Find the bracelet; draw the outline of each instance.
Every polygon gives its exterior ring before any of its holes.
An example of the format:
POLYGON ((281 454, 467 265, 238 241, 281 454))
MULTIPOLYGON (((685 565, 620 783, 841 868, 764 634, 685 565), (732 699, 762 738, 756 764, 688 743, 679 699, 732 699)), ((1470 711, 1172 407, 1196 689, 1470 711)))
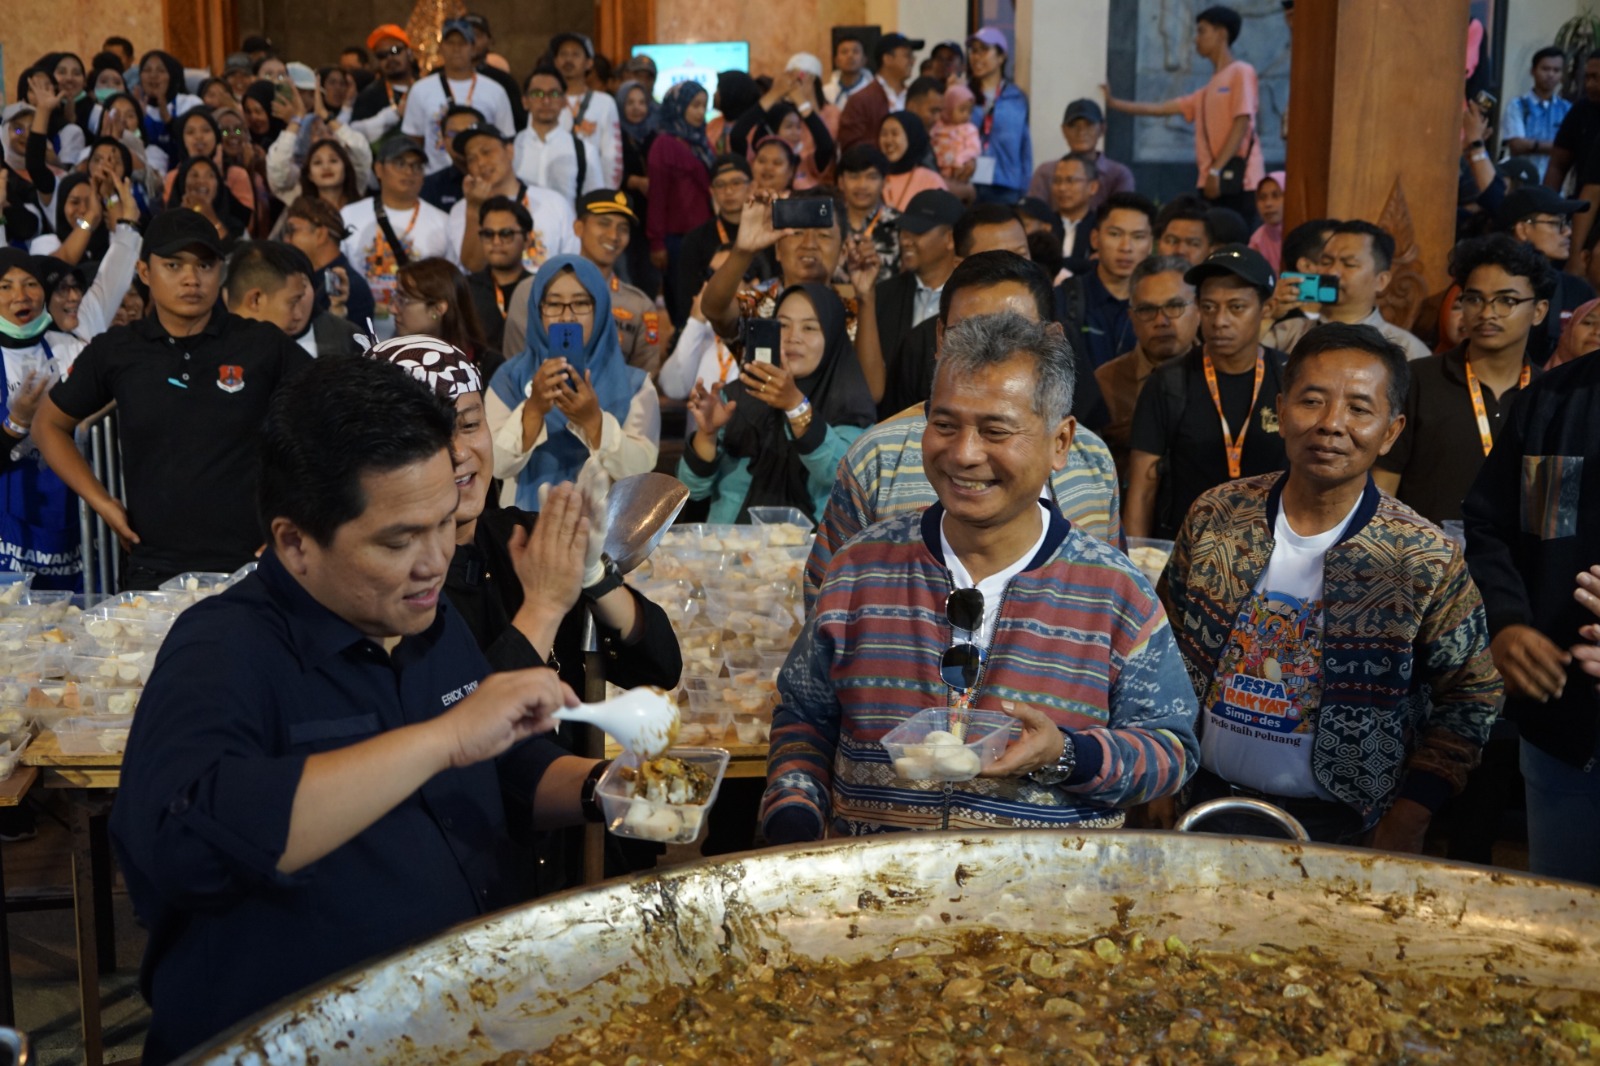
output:
POLYGON ((799 405, 792 409, 786 411, 786 417, 792 420, 798 419, 810 411, 811 406, 808 398, 803 397, 799 405))
POLYGON ((1486 142, 1481 139, 1470 142, 1467 146, 1468 149, 1481 149, 1486 148, 1486 142))
POLYGON ((3 421, 3 426, 5 430, 19 437, 24 437, 30 434, 30 426, 25 424, 20 424, 14 421, 7 415, 3 421))
POLYGON ((593 767, 583 782, 580 791, 580 806, 585 822, 598 823, 604 821, 604 815, 595 799, 595 794, 599 780, 611 764, 611 760, 602 760, 593 767))

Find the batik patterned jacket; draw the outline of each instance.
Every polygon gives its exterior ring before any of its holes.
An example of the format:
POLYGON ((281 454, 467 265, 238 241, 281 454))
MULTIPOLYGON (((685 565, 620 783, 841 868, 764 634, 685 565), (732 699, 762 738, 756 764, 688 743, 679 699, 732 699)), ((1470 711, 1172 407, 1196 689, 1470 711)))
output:
POLYGON ((1196 704, 1164 614, 1148 582, 1119 550, 1075 529, 1056 512, 1041 549, 1006 587, 988 657, 978 683, 975 706, 997 710, 1002 700, 1027 703, 1045 711, 1067 733, 1077 755, 1077 771, 1058 787, 1043 787, 1020 777, 921 787, 898 779, 879 739, 918 711, 949 704, 950 694, 937 673, 941 654, 953 643, 944 603, 953 586, 940 545, 941 505, 925 510, 876 523, 852 539, 832 560, 814 612, 779 676, 782 705, 774 715, 762 824, 769 840, 785 841, 891 830, 1123 824, 1122 809, 1177 790, 1197 766, 1196 704))
MULTIPOLYGON (((1435 527, 1369 480, 1356 514, 1326 556, 1324 570, 1324 678, 1312 759, 1312 772, 1323 787, 1374 825, 1398 797, 1410 798, 1434 810, 1463 788, 1497 712, 1503 686, 1490 658, 1484 608, 1459 550, 1435 527)), ((1271 558, 1284 473, 1276 472, 1220 485, 1202 495, 1188 513, 1162 581, 1170 613, 1195 691, 1204 700, 1240 612, 1271 558)))

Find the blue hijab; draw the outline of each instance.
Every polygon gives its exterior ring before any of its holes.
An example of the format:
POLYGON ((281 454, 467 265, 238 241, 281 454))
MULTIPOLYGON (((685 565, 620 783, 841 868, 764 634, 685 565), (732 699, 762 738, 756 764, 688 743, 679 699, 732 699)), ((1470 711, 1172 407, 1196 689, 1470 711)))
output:
POLYGON ((620 124, 625 134, 641 145, 649 136, 657 131, 662 105, 654 99, 649 90, 642 82, 635 80, 624 81, 614 95, 617 104, 620 124), (628 120, 626 116, 626 101, 633 88, 639 88, 645 95, 648 105, 647 117, 641 122, 635 123, 628 120))
MULTIPOLYGON (((542 363, 551 356, 551 342, 540 311, 545 290, 564 269, 571 269, 595 302, 592 330, 581 355, 603 412, 610 413, 620 424, 625 422, 632 400, 647 379, 647 373, 626 364, 613 317, 610 287, 597 267, 581 256, 565 255, 548 259, 535 275, 528 303, 527 349, 501 366, 490 381, 490 391, 511 410, 526 400, 528 388, 542 363)), ((574 433, 567 432, 567 416, 554 407, 545 417, 546 440, 536 448, 517 478, 516 506, 525 510, 538 511, 538 486, 574 480, 590 452, 574 433)))
POLYGON ((682 140, 698 157, 709 172, 713 161, 713 153, 703 125, 699 127, 691 126, 684 116, 698 95, 708 95, 704 87, 695 81, 684 81, 672 87, 665 96, 660 106, 658 130, 682 140))

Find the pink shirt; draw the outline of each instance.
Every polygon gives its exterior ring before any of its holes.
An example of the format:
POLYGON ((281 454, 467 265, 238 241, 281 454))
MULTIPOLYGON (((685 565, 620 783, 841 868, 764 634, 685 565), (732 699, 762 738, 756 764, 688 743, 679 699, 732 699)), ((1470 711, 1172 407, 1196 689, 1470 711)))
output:
POLYGON ((947 190, 948 186, 942 176, 930 169, 919 166, 906 173, 889 175, 886 179, 883 192, 883 201, 898 211, 904 211, 912 198, 919 192, 932 189, 947 190))
POLYGON ((1255 124, 1258 107, 1257 75, 1253 66, 1241 60, 1235 60, 1215 73, 1206 86, 1180 99, 1183 117, 1195 125, 1195 146, 1198 171, 1197 186, 1204 186, 1209 170, 1225 164, 1216 157, 1226 143, 1235 118, 1242 115, 1250 118, 1250 128, 1238 152, 1249 151, 1244 186, 1247 191, 1254 190, 1265 175, 1263 155, 1255 124))
POLYGON ((977 128, 970 122, 949 124, 939 121, 934 124, 930 135, 936 158, 941 168, 956 169, 976 160, 981 153, 981 143, 977 128))

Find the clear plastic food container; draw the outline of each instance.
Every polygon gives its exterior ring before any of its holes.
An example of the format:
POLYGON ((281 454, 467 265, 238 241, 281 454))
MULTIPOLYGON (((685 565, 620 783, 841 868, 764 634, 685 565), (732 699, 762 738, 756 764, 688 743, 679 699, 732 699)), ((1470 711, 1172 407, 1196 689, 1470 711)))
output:
POLYGON ((636 768, 639 764, 637 757, 628 752, 612 762, 597 784, 595 795, 603 813, 608 830, 614 835, 666 843, 689 844, 698 839, 704 828, 706 815, 714 803, 729 761, 729 752, 724 749, 705 747, 671 748, 665 755, 698 767, 711 777, 711 790, 704 803, 682 803, 656 802, 634 794, 634 785, 623 777, 624 768, 636 768))
POLYGON ((778 675, 787 658, 787 653, 752 647, 748 648, 731 646, 725 649, 724 658, 730 676, 754 672, 759 680, 775 683, 778 675))
POLYGON ((130 716, 135 710, 143 689, 134 686, 95 687, 85 684, 78 687, 78 709, 85 714, 100 716, 130 716))
POLYGON ((1127 555, 1154 586, 1158 582, 1172 553, 1175 542, 1168 540, 1141 538, 1127 538, 1127 555))
POLYGON ((230 587, 252 574, 257 570, 259 564, 255 560, 245 564, 227 577, 226 585, 230 587))
POLYGON ((18 571, 0 571, 0 607, 12 607, 25 603, 34 575, 18 571))
POLYGON ((0 781, 8 780, 14 772, 31 740, 31 734, 24 733, 19 737, 8 737, 0 743, 0 781))
POLYGON ((84 635, 101 648, 116 649, 137 645, 159 644, 173 624, 177 612, 166 608, 141 608, 102 604, 85 612, 77 622, 84 635))
POLYGON ((798 508, 792 507, 754 507, 749 509, 750 520, 761 532, 764 544, 771 547, 790 547, 808 545, 815 522, 798 508))
POLYGON ((937 707, 920 712, 883 736, 879 741, 891 758, 897 776, 906 781, 964 781, 976 778, 983 769, 997 761, 1018 729, 1016 719, 999 711, 937 707))
POLYGON ((87 686, 103 687, 114 686, 143 686, 148 680, 159 649, 159 642, 141 644, 130 642, 121 646, 120 650, 107 650, 96 646, 72 655, 67 664, 67 675, 87 686))
POLYGON ((209 572, 186 572, 164 582, 158 587, 161 592, 170 594, 189 604, 222 591, 232 583, 232 576, 228 574, 209 572))
POLYGON ((61 752, 66 755, 94 755, 121 754, 125 749, 132 721, 126 716, 94 715, 64 718, 53 727, 61 752))
POLYGON ((729 681, 723 678, 709 677, 687 677, 682 684, 683 697, 679 700, 680 724, 677 741, 686 746, 716 744, 724 741, 733 717, 733 705, 723 698, 729 681))

